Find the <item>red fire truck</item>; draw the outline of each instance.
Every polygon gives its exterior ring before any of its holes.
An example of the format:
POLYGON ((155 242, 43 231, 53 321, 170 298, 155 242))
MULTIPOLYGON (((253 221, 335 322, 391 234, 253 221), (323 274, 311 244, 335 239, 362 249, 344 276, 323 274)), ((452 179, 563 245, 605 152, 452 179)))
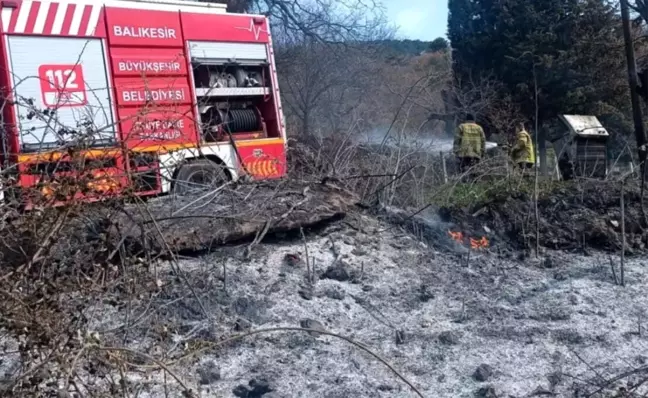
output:
POLYGON ((257 179, 279 178, 285 174, 286 136, 268 20, 265 16, 226 13, 226 5, 178 0, 1 0, 1 64, 0 84, 3 88, 2 165, 5 186, 2 191, 24 199, 26 191, 32 191, 64 202, 72 198, 93 199, 130 192, 141 196, 192 190, 192 186, 228 179, 235 180, 246 174, 257 179), (62 190, 62 180, 82 185, 78 190, 62 190))

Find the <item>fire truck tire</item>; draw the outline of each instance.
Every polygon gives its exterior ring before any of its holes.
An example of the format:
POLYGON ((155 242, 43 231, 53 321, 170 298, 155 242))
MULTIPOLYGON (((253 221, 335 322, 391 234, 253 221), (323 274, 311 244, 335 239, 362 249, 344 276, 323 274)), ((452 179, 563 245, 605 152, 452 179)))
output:
POLYGON ((194 193, 207 191, 218 187, 227 182, 229 178, 223 166, 213 161, 206 159, 197 159, 183 164, 178 171, 173 186, 173 193, 180 195, 185 195, 194 193))

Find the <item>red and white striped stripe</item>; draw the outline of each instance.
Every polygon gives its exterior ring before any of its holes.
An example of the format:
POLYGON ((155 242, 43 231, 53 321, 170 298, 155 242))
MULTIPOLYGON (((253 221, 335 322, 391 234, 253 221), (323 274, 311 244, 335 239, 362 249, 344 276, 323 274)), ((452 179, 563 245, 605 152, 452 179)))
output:
POLYGON ((20 34, 33 34, 71 36, 95 36, 103 8, 103 3, 99 1, 91 2, 72 2, 63 0, 59 2, 26 0, 15 1, 16 7, 10 7, 3 2, 3 7, 1 13, 2 28, 5 33, 20 34))

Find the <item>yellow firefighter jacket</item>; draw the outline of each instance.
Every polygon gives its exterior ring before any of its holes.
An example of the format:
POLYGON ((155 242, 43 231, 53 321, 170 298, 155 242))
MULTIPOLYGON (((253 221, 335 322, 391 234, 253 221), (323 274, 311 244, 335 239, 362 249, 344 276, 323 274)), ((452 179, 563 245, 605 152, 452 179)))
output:
POLYGON ((535 164, 535 152, 530 134, 527 131, 523 130, 517 133, 516 142, 513 148, 512 152, 512 156, 513 162, 517 164, 523 162, 535 164))
POLYGON ((476 158, 481 159, 485 152, 485 144, 486 140, 484 132, 481 126, 473 122, 467 122, 458 126, 456 130, 453 148, 454 155, 461 158, 476 158))

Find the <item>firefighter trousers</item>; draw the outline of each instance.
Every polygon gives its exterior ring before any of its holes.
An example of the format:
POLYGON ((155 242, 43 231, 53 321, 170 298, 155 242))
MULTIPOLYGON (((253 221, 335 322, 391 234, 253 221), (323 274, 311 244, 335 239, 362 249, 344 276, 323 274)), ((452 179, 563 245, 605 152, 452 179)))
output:
POLYGON ((460 161, 459 162, 459 166, 461 173, 465 173, 475 166, 479 163, 481 159, 472 157, 461 157, 457 159, 460 161))

